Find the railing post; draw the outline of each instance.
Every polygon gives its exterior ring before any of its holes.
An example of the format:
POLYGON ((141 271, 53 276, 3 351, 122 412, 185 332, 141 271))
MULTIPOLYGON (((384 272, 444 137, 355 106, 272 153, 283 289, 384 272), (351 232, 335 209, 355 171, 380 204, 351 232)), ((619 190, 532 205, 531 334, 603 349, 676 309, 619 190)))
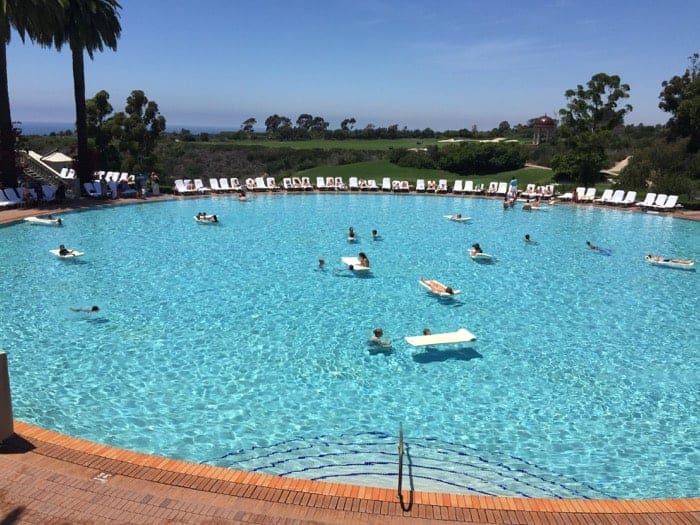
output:
POLYGON ((0 442, 10 437, 14 434, 13 425, 13 419, 9 378, 9 374, 7 356, 6 352, 0 352, 0 442))
POLYGON ((398 489, 397 497, 402 500, 402 489, 403 467, 403 456, 404 450, 403 429, 401 424, 400 431, 398 449, 398 463, 399 461, 398 470, 398 489))

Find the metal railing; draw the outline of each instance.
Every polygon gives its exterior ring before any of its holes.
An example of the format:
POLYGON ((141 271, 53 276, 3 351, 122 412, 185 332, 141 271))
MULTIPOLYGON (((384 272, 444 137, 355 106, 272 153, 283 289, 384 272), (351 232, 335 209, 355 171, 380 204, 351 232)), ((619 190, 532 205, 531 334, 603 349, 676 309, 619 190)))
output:
POLYGON ((413 491, 412 480, 410 470, 410 456, 409 459, 409 480, 411 483, 411 487, 409 491, 409 500, 407 505, 405 502, 403 496, 403 489, 402 485, 403 481, 403 461, 405 448, 403 429, 402 424, 400 427, 398 449, 398 483, 397 496, 400 501, 401 506, 404 511, 410 511, 413 503, 413 491))

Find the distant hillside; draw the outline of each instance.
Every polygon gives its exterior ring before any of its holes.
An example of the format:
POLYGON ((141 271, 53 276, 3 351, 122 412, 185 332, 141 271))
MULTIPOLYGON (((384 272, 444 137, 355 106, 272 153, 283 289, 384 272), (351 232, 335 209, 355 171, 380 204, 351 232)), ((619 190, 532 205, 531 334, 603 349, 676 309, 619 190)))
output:
POLYGON ((380 151, 372 151, 337 149, 296 149, 280 147, 258 146, 242 146, 234 144, 162 141, 158 147, 157 152, 164 182, 175 179, 221 177, 241 177, 257 176, 267 173, 278 178, 284 174, 289 174, 319 166, 334 166, 381 159, 385 154, 380 151))

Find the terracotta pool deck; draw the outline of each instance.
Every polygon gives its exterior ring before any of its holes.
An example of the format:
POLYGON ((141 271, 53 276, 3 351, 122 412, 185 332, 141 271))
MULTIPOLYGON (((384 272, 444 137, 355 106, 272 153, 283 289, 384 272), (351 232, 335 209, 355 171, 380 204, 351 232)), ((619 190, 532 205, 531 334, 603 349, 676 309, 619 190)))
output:
MULTIPOLYGON (((14 421, 15 435, 0 446, 0 525, 21 524, 92 524, 117 523, 140 524, 234 524, 241 523, 276 524, 472 523, 483 524, 665 524, 700 525, 700 498, 661 500, 559 500, 477 496, 405 491, 401 500, 395 490, 301 480, 200 465, 127 451, 67 436, 19 421, 14 421)), ((50 210, 16 209, 0 211, 0 223, 11 222, 27 216, 64 211, 56 208, 50 210)), ((94 206, 96 201, 72 202, 66 209, 94 206)), ((698 213, 689 213, 685 218, 698 219, 698 213)))
POLYGON ((476 496, 404 491, 402 504, 395 490, 301 480, 200 465, 122 450, 77 439, 15 420, 15 435, 0 446, 0 524, 73 524, 104 523, 154 524, 175 523, 227 524, 231 523, 290 524, 447 523, 454 522, 487 524, 667 524, 690 525, 700 523, 700 499, 619 501, 613 500, 558 500, 476 496))

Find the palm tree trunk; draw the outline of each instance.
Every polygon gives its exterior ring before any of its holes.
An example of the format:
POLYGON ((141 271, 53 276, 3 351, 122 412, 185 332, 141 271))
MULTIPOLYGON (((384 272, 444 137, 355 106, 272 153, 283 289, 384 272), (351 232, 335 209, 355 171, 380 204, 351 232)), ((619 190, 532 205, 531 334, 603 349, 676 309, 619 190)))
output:
POLYGON ((74 94, 76 113, 77 151, 77 172, 78 178, 81 183, 92 180, 92 166, 88 143, 85 91, 84 63, 83 48, 80 46, 75 46, 71 44, 74 85, 74 94))
POLYGON ((17 187, 17 175, 15 167, 15 135, 12 123, 10 105, 7 70, 7 36, 2 28, 5 24, 0 24, 0 173, 0 182, 3 187, 17 187))

